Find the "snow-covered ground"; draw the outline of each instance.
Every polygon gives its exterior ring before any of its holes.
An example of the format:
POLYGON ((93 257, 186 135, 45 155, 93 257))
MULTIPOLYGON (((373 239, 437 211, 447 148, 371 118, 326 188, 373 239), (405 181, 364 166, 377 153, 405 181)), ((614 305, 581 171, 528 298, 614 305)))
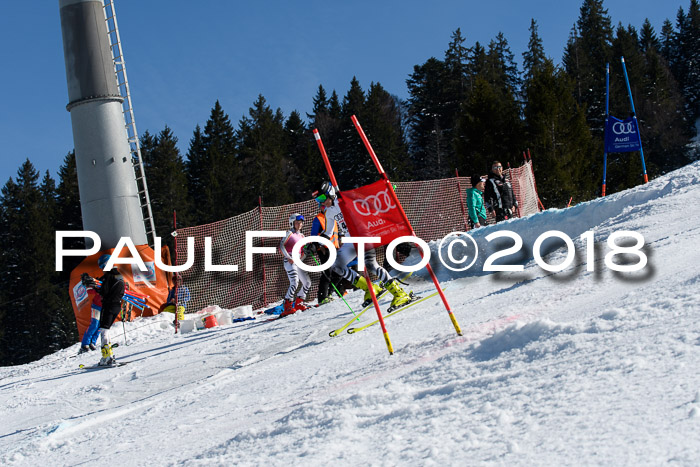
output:
MULTIPOLYGON (((464 335, 458 336, 438 298, 400 313, 385 321, 396 353, 390 356, 378 325, 356 334, 329 338, 328 333, 351 319, 342 301, 268 323, 240 323, 174 336, 170 314, 127 324, 128 345, 124 345, 121 323, 116 325, 117 355, 127 366, 90 372, 77 369, 79 363, 95 363, 97 355, 74 357, 77 345, 31 364, 0 369, 0 465, 77 465, 95 463, 114 465, 607 465, 700 465, 700 304, 700 161, 642 186, 564 210, 553 210, 475 231, 472 235, 483 250, 470 272, 454 273, 435 264, 464 335), (482 273, 487 235, 502 229, 517 232, 524 241, 523 272, 482 273), (547 230, 560 230, 575 240, 577 254, 571 266, 556 274, 537 266, 529 254, 537 237, 547 230), (613 272, 605 263, 608 236, 617 231, 633 231, 643 235, 648 263, 640 272, 613 272), (585 243, 579 236, 590 229, 596 237, 595 260, 587 264, 585 243)), ((420 292, 433 289, 423 273, 411 278, 411 289, 420 292)), ((545 258, 551 264, 561 264, 566 254, 562 247, 545 258)), ((624 255, 616 263, 635 264, 636 256, 624 255)), ((350 294, 349 303, 357 308, 362 293, 350 294)))

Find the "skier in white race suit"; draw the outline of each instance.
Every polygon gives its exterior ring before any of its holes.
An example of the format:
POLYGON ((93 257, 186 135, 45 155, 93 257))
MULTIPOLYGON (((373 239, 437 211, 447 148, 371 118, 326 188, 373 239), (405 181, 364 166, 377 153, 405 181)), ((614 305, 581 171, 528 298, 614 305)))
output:
MULTIPOLYGON (((289 218, 290 229, 286 233, 285 237, 280 242, 279 248, 284 257, 284 267, 288 277, 290 284, 284 299, 284 307, 281 316, 286 316, 294 313, 297 311, 303 311, 308 308, 303 303, 311 286, 311 282, 308 273, 294 264, 292 253, 295 248, 296 243, 305 236, 300 232, 304 222, 304 216, 298 213, 293 213, 289 218), (302 285, 295 299, 295 294, 300 280, 302 285)), ((303 251, 299 254, 302 261, 305 255, 303 251)))

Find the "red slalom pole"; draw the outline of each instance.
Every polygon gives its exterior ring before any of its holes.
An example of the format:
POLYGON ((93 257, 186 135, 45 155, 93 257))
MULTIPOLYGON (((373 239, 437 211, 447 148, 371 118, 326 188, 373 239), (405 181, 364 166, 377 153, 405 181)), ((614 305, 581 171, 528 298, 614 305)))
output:
MULTIPOLYGON (((376 296, 374 292, 373 284, 369 275, 365 267, 363 273, 368 286, 370 293, 384 337, 390 355, 393 355, 394 351, 391 341, 382 316, 376 296)), ((317 129, 314 129, 313 132, 320 151, 331 182, 338 192, 339 192, 338 186, 327 154, 324 147, 319 133, 317 129)))
MULTIPOLYGON (((508 171, 511 184, 513 183, 513 179, 512 170, 509 162, 507 163, 508 167, 508 171)), ((518 205, 516 208, 516 213, 519 219, 521 217, 519 205, 522 203, 518 203, 518 205)))
POLYGON ((380 324, 385 341, 390 355, 393 355, 394 352, 392 344, 381 313, 374 289, 372 281, 366 268, 365 268, 363 272, 374 306, 377 312, 378 319, 380 324))
POLYGON ((313 134, 318 146, 322 156, 323 160, 332 184, 338 190, 338 185, 332 169, 331 165, 320 136, 318 129, 313 129, 313 134))
MULTIPOLYGON (((178 314, 179 316, 178 289, 178 281, 177 272, 173 273, 174 285, 175 297, 174 295, 175 305, 175 319, 174 323, 175 327, 175 334, 177 334, 180 324, 178 314)), ((177 231, 176 214, 176 210, 173 210, 173 218, 174 238, 175 260, 175 265, 177 265, 177 231)))
POLYGON ((527 150, 528 159, 529 157, 530 166, 533 178, 533 182, 536 196, 539 207, 544 211, 545 210, 544 206, 539 197, 536 184, 536 180, 534 172, 534 164, 532 163, 532 159, 529 148, 527 150))
MULTIPOLYGON (((374 151, 355 115, 351 115, 351 119, 357 130, 377 169, 381 175, 391 188, 389 191, 390 195, 397 206, 402 217, 411 232, 412 236, 416 236, 411 224, 394 191, 393 186, 389 180, 374 151)), ((448 302, 440 284, 432 268, 428 262, 426 267, 433 281, 453 324, 458 335, 462 335, 461 329, 448 302)), ((423 253, 421 247, 416 245, 422 257, 423 253)))
POLYGON ((469 230, 466 211, 462 194, 461 183, 460 185, 459 178, 458 169, 455 169, 456 179, 457 186, 460 203, 463 216, 464 225, 465 227, 465 231, 469 230))
MULTIPOLYGON (((264 307, 268 305, 266 298, 266 272, 265 263, 266 262, 262 261, 262 274, 263 278, 262 282, 263 292, 263 301, 264 307)), ((258 200, 259 206, 258 204, 259 226, 260 230, 264 230, 263 225, 262 198, 260 194, 258 200)))

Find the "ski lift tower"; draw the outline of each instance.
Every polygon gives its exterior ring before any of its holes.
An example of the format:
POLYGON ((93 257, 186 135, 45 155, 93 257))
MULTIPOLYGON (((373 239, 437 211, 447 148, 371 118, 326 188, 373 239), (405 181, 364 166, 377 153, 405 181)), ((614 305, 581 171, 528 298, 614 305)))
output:
POLYGON ((82 215, 84 229, 97 233, 100 237, 103 249, 116 247, 121 237, 130 237, 135 245, 149 245, 148 236, 155 236, 148 194, 133 116, 112 0, 59 0, 69 102, 66 108, 71 115, 82 215))
POLYGON ((120 39, 115 16, 113 0, 59 0, 60 14, 69 102, 66 107, 71 116, 83 226, 84 230, 94 232, 100 236, 101 250, 85 258, 70 274, 69 291, 80 335, 88 326, 91 319, 90 300, 80 278, 83 272, 98 278, 102 273, 96 261, 101 254, 117 254, 122 258, 131 255, 131 250, 114 251, 124 236, 130 239, 147 270, 141 270, 131 263, 131 268, 125 264, 118 268, 130 290, 139 292, 149 300, 135 315, 148 316, 158 313, 167 300, 169 281, 164 271, 155 267, 156 260, 164 251, 154 251, 155 230, 133 114, 120 39))

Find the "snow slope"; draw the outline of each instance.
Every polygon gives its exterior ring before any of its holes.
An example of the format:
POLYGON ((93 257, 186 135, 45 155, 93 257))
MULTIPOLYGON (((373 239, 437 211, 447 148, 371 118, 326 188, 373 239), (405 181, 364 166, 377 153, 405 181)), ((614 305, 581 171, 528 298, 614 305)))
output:
MULTIPOLYGON (((438 271, 464 335, 458 337, 439 300, 434 299, 385 321, 396 352, 389 356, 379 327, 330 339, 327 333, 351 319, 342 301, 274 322, 241 323, 174 336, 169 315, 127 323, 128 345, 124 345, 121 323, 116 325, 117 356, 128 366, 87 372, 76 368, 80 362, 96 362, 96 355, 74 357, 77 345, 31 364, 0 369, 0 465, 82 465, 98 460, 116 465, 490 465, 700 465, 700 225, 700 161, 642 186, 564 210, 552 210, 475 231, 473 235, 480 247, 480 258, 471 270, 456 274, 441 266, 438 271), (648 266, 636 273, 615 273, 605 266, 606 240, 614 231, 631 230, 644 235, 648 266), (481 273, 489 245, 484 237, 503 228, 516 232, 524 239, 523 272, 481 273), (554 228, 575 239, 577 254, 572 265, 560 273, 546 272, 529 258, 536 237, 554 228), (595 271, 587 272, 582 232, 595 231, 595 271)), ((419 292, 433 289, 423 274, 416 274, 410 288, 419 292)), ((548 263, 563 262, 565 251, 549 246, 548 263)), ((362 298, 359 292, 349 295, 350 304, 357 307, 362 298)), ((616 260, 629 264, 637 261, 629 254, 616 260)))

